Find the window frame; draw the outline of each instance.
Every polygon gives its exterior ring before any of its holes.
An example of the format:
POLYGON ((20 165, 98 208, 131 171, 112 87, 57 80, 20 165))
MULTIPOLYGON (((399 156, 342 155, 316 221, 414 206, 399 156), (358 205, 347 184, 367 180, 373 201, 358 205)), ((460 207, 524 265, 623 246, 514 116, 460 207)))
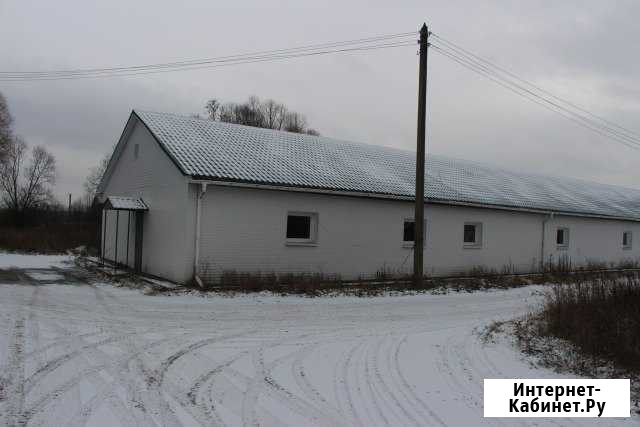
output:
POLYGON ((483 229, 483 223, 475 221, 476 222, 464 222, 463 229, 463 247, 466 249, 478 249, 483 247, 484 234, 483 229), (475 226, 475 242, 465 242, 465 228, 468 226, 475 226))
POLYGON ((559 250, 566 250, 569 248, 570 244, 570 236, 571 238, 570 232, 570 228, 568 227, 556 227, 556 234, 555 238, 556 248, 559 250), (563 232, 563 243, 558 243, 558 232, 562 230, 563 232))
MULTIPOLYGON (((405 217, 402 222, 402 246, 405 248, 414 248, 415 244, 415 219, 412 217, 405 217), (408 222, 414 222, 414 241, 404 241, 404 225, 408 222)), ((427 219, 425 219, 423 225, 423 247, 426 247, 427 239, 426 241, 427 231, 427 219)))
POLYGON ((136 143, 137 144, 134 144, 133 154, 133 159, 134 161, 138 159, 139 157, 140 148, 140 144, 136 143))
POLYGON ((623 231, 623 237, 622 246, 624 250, 628 250, 632 249, 633 245, 633 232, 630 230, 625 230, 627 231, 623 231), (625 241, 625 236, 628 236, 626 244, 625 245, 624 239, 625 241))
POLYGON ((317 212, 299 211, 288 211, 285 216, 284 233, 285 241, 285 245, 290 246, 316 246, 318 242, 318 230, 319 216, 317 212), (295 216, 310 217, 310 227, 309 238, 287 238, 288 220, 289 216, 295 216))

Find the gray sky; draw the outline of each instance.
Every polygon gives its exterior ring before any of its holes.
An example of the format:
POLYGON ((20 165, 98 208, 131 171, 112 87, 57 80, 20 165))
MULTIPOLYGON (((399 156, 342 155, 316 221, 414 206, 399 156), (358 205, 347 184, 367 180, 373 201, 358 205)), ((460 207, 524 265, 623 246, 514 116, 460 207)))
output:
MULTIPOLYGON (((0 0, 0 71, 23 71, 132 65, 217 56, 418 30, 424 20, 431 30, 608 119, 640 132, 640 35, 637 24, 639 1, 406 1, 233 1, 129 1, 89 2, 80 0, 56 2, 0 0)), ((415 148, 417 93, 417 59, 415 47, 325 56, 138 77, 36 82, 0 82, 16 122, 16 131, 30 143, 46 145, 57 157, 60 172, 55 193, 80 195, 85 174, 115 144, 132 108, 189 114, 200 113, 206 100, 214 96, 225 101, 243 101, 250 95, 276 99, 305 114, 311 126, 327 136, 408 149, 415 148)), ((593 133, 510 92, 433 52, 429 58, 428 117, 428 152, 506 166, 515 169, 581 178, 640 188, 639 152, 593 133)))

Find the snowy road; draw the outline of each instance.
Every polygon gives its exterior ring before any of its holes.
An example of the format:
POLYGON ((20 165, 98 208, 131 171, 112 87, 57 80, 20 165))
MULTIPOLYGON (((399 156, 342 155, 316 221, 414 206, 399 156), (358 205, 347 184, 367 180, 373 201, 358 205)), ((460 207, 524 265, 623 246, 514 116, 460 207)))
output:
MULTIPOLYGON (((559 420, 482 419, 482 378, 559 377, 554 373, 530 369, 511 348, 503 344, 484 346, 472 331, 494 320, 514 317, 539 300, 535 288, 465 294, 362 298, 317 298, 244 296, 235 298, 186 296, 145 296, 138 291, 80 283, 54 270, 0 271, 0 425, 68 425, 72 426, 291 425, 423 425, 428 426, 509 425, 584 425, 584 421, 559 420)), ((632 424, 637 420, 601 420, 587 420, 599 425, 632 424)))

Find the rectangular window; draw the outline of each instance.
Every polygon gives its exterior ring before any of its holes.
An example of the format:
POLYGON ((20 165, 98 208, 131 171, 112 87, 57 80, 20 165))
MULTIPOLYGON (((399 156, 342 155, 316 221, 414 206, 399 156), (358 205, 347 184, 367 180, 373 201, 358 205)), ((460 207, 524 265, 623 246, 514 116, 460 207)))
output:
POLYGON ((631 249, 632 247, 632 232, 630 231, 626 231, 624 232, 623 233, 623 249, 631 249))
POLYGON ((286 232, 286 237, 287 243, 314 244, 317 239, 317 214, 313 213, 302 213, 294 212, 287 215, 286 232))
POLYGON ((482 247, 482 223, 465 223, 464 226, 463 237, 464 247, 482 247))
MULTIPOLYGON (((403 223, 403 245, 406 247, 413 247, 415 239, 415 222, 413 218, 406 218, 403 223)), ((426 232, 427 222, 425 219, 423 229, 423 243, 426 242, 426 232)))
POLYGON ((415 240, 415 221, 411 220, 405 220, 404 222, 403 235, 403 242, 414 242, 415 240))
POLYGON ((559 249, 560 248, 567 248, 569 245, 569 229, 567 228, 558 228, 556 234, 556 243, 559 249))

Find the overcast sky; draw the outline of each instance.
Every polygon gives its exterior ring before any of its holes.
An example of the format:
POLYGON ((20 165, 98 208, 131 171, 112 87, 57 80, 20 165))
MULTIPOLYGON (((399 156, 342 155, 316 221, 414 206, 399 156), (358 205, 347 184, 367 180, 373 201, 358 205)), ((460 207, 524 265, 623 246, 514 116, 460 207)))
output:
MULTIPOLYGON (((0 0, 0 71, 30 71, 144 64, 234 54, 418 30, 424 20, 431 30, 608 119, 640 133, 640 33, 637 21, 640 13, 639 1, 419 1, 232 1, 120 1, 96 2, 83 0, 59 2, 0 0)), ((138 77, 38 82, 0 82, 0 90, 6 97, 15 119, 15 130, 31 144, 43 144, 57 156, 59 172, 56 194, 80 196, 87 171, 115 145, 130 112, 133 108, 186 114, 202 113, 204 103, 212 96, 227 101, 241 101, 252 95, 276 99, 305 114, 311 126, 326 136, 415 150, 417 95, 417 58, 414 46, 396 49, 369 51, 138 77)), ((633 150, 587 130, 516 95, 432 51, 429 58, 428 108, 428 152, 496 164, 519 170, 574 177, 640 188, 640 150, 633 150)))

